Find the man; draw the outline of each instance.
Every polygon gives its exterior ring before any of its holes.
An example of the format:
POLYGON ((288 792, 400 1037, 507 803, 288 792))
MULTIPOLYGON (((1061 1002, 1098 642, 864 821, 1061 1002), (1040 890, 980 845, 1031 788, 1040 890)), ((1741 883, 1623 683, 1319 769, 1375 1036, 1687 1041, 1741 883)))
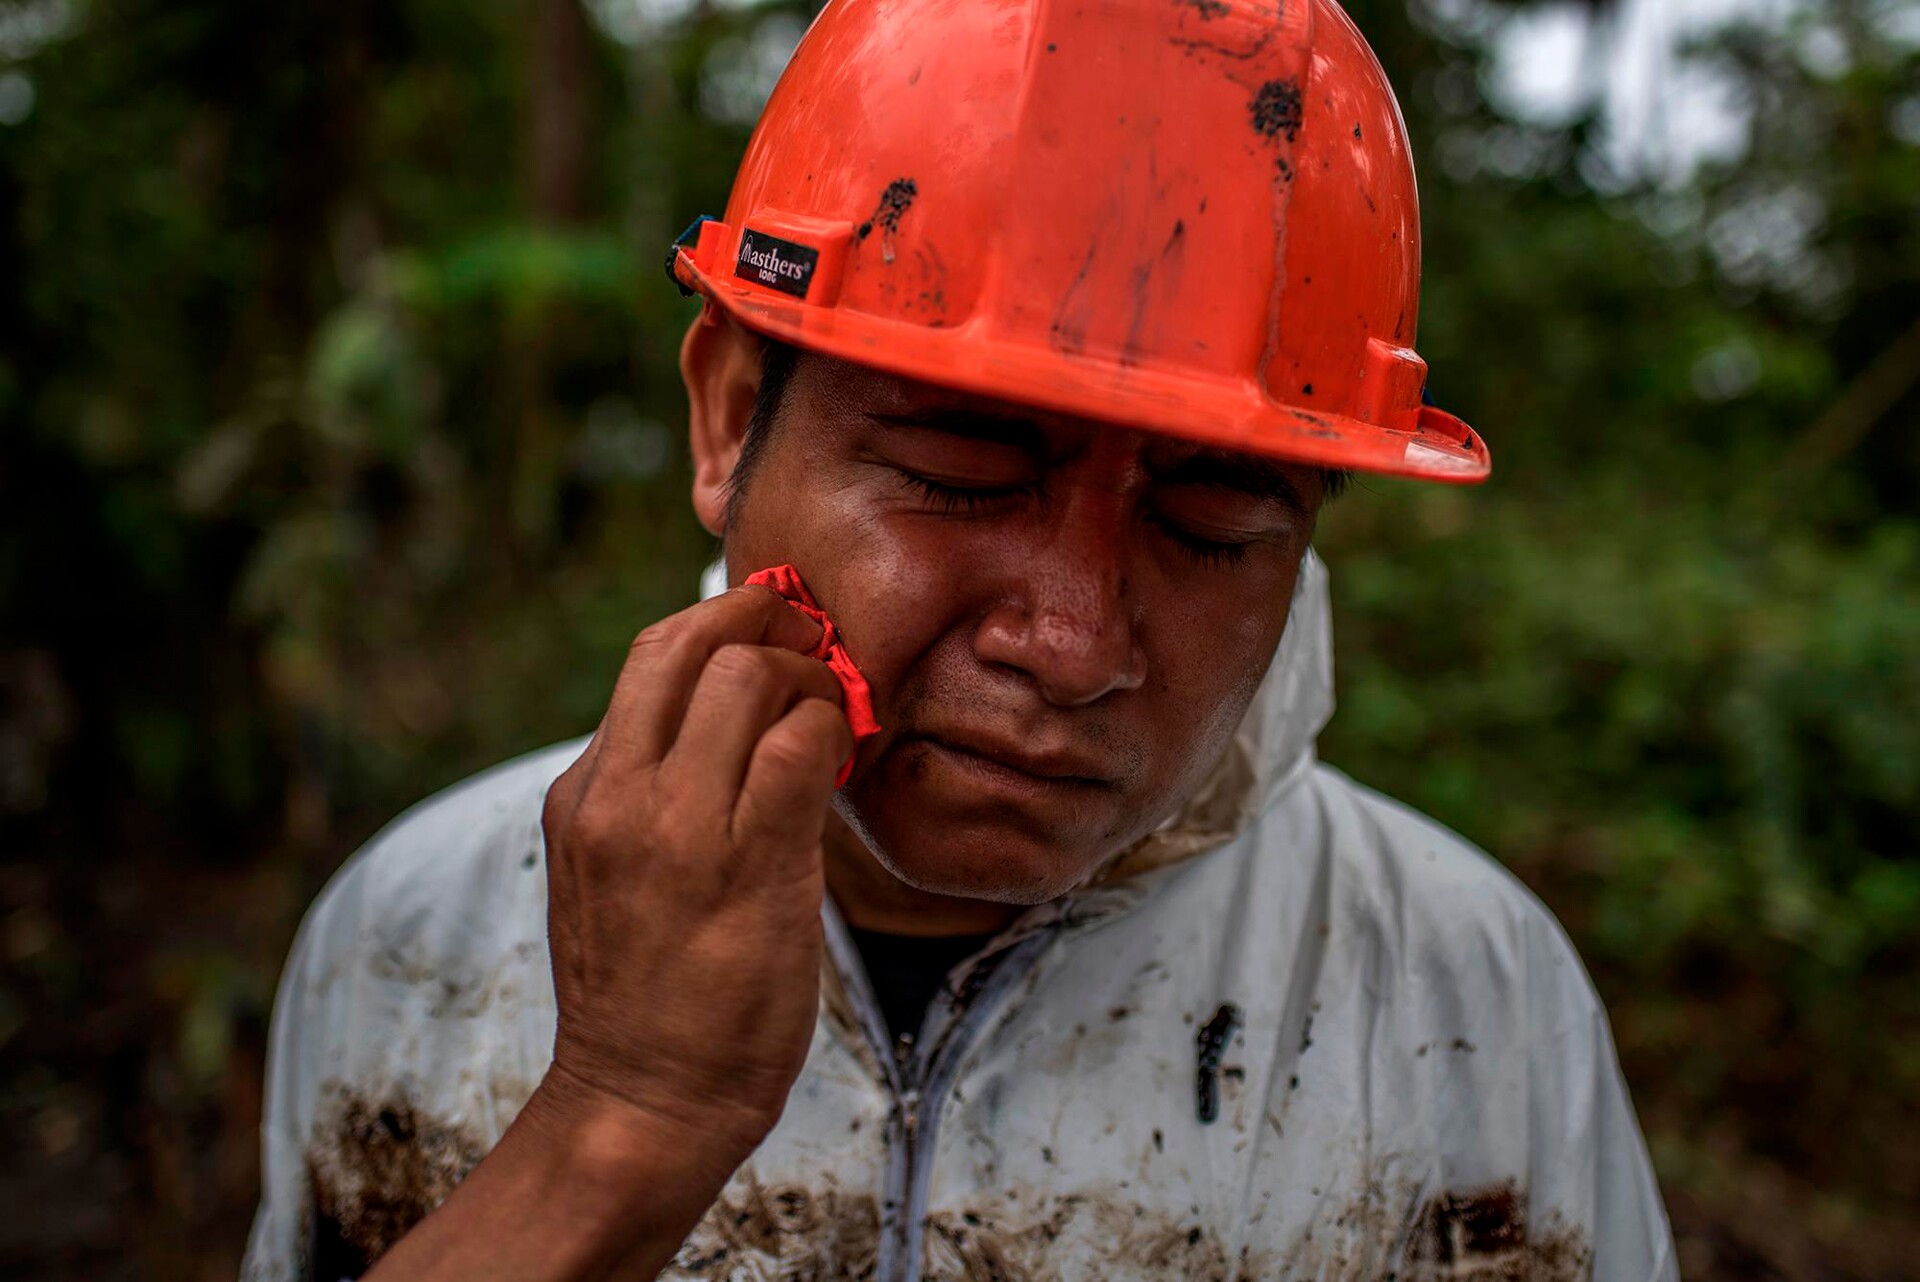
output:
POLYGON ((1326 575, 1309 550, 1316 515, 1349 468, 1470 482, 1488 471, 1480 438, 1421 400, 1416 199, 1398 108, 1361 35, 1330 1, 845 0, 818 19, 765 111, 722 221, 705 221, 677 247, 669 268, 707 303, 683 345, 697 514, 725 547, 705 601, 639 634, 596 734, 486 773, 405 816, 349 864, 308 916, 281 987, 272 1052, 263 1199, 248 1277, 505 1278, 1672 1278, 1671 1240, 1596 997, 1552 918, 1495 864, 1436 826, 1313 762, 1313 738, 1332 710, 1326 575), (855 743, 847 704, 868 698, 879 730, 855 743), (744 580, 789 565, 784 595, 744 580))

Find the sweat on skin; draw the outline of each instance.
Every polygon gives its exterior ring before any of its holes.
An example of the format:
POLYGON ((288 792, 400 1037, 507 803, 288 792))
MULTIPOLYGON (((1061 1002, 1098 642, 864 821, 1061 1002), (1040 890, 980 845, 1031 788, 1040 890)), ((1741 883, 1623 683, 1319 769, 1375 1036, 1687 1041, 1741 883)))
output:
POLYGON ((800 358, 739 493, 731 492, 765 367, 758 339, 710 312, 685 342, 698 515, 724 541, 727 581, 791 562, 830 611, 871 685, 880 733, 862 745, 845 788, 831 784, 852 743, 816 625, 757 587, 724 591, 640 634, 594 738, 500 770, 409 816, 342 871, 304 927, 276 1011, 264 1204, 248 1260, 249 1277, 304 1276, 298 1243, 315 1207, 375 1277, 1094 1276, 1672 1277, 1669 1235, 1597 1001, 1561 933, 1522 888, 1458 839, 1313 762, 1311 740, 1331 707, 1324 575, 1307 550, 1323 492, 1320 472, 952 393, 811 355, 800 358), (910 1060, 893 1058, 847 925, 898 934, 1000 933, 939 998, 910 1060), (365 1157, 366 1119, 399 1100, 458 1173, 419 1195, 407 1156, 365 1157), (483 996, 449 1005, 456 982, 483 996))

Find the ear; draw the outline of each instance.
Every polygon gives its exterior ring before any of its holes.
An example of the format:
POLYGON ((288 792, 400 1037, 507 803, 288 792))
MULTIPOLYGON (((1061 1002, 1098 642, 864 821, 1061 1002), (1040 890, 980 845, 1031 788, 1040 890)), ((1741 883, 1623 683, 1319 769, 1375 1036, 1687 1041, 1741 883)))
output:
POLYGON ((761 341, 708 303, 687 331, 681 347, 680 366, 689 401, 689 437, 693 468, 692 501, 698 520, 716 538, 724 534, 728 483, 737 464, 761 381, 761 341))

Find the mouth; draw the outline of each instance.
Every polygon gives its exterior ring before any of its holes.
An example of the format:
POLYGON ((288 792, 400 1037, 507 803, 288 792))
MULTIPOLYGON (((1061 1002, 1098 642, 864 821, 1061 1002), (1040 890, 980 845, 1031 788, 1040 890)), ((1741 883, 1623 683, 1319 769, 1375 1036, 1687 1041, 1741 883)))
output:
POLYGON ((1088 757, 1068 749, 1036 749, 976 735, 948 733, 919 735, 915 738, 938 755, 987 782, 1026 791, 1108 791, 1117 786, 1117 773, 1088 757))

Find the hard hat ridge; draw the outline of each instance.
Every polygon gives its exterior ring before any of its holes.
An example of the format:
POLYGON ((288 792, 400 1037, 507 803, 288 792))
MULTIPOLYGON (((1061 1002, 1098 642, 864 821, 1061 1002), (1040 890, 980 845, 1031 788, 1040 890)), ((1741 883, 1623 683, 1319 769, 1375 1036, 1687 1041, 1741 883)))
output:
POLYGON ((1421 403, 1426 367, 1412 349, 1419 289, 1419 207, 1404 126, 1383 72, 1346 14, 1329 0, 956 0, 834 0, 815 21, 773 94, 741 164, 725 219, 699 224, 671 259, 675 277, 748 326, 794 344, 924 381, 1297 461, 1462 482, 1485 478, 1486 445, 1456 419, 1421 403))

